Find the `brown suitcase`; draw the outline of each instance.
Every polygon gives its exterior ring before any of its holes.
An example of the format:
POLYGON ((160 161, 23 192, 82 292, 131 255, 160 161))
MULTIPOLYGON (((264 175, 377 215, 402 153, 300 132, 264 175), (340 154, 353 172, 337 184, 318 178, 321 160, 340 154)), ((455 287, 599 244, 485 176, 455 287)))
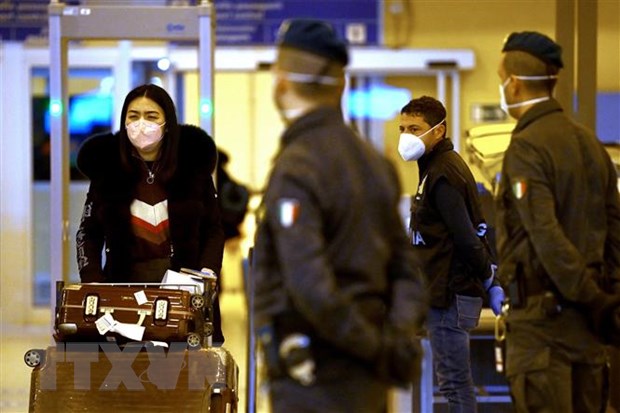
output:
POLYGON ((60 343, 45 350, 29 350, 25 356, 26 363, 32 367, 29 412, 132 412, 237 412, 238 398, 238 368, 230 353, 222 347, 190 350, 182 343, 172 343, 169 349, 136 343, 120 346, 115 343, 60 343))
POLYGON ((112 322, 139 325, 145 328, 141 340, 172 342, 185 341, 191 347, 206 346, 208 337, 212 334, 212 324, 205 318, 207 302, 202 294, 193 294, 185 290, 160 288, 161 284, 70 284, 65 286, 61 283, 57 286, 58 292, 55 327, 55 339, 60 342, 71 341, 117 341, 122 343, 130 340, 113 330, 107 331, 98 329, 112 322))

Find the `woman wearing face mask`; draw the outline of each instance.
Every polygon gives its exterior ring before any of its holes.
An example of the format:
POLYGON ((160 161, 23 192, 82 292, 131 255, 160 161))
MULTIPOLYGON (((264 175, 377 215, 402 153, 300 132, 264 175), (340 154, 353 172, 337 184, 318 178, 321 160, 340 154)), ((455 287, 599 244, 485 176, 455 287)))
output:
MULTIPOLYGON (((78 168, 91 180, 77 236, 77 258, 81 282, 160 282, 167 269, 178 271, 182 267, 196 269, 209 268, 219 275, 223 256, 224 238, 212 175, 216 164, 216 147, 210 136, 197 126, 178 125, 174 103, 166 91, 154 84, 141 85, 129 92, 122 107, 119 132, 94 136, 87 140, 79 150, 77 161, 78 168)), ((216 302, 214 343, 223 342, 218 306, 216 302)))
POLYGON ((412 205, 409 231, 417 262, 426 279, 430 301, 430 308, 427 319, 427 330, 433 354, 433 367, 440 390, 449 402, 449 411, 476 412, 476 400, 470 366, 469 333, 478 323, 484 297, 488 299, 494 314, 499 314, 504 296, 503 290, 494 278, 495 266, 486 238, 486 223, 483 216, 475 181, 469 169, 461 157, 454 151, 452 142, 446 138, 446 110, 440 102, 427 96, 408 102, 401 110, 399 152, 405 161, 418 161, 420 182, 412 205))

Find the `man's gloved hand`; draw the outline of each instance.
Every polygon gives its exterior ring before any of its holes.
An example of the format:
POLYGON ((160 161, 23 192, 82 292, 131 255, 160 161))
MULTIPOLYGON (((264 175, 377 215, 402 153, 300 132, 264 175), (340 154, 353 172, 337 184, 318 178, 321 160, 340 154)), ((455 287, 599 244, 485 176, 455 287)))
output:
POLYGON ((294 333, 285 337, 280 344, 279 349, 279 355, 284 365, 289 376, 304 386, 309 386, 313 384, 316 378, 315 374, 316 364, 312 352, 310 339, 306 334, 294 333))
POLYGON ((505 294, 503 288, 495 280, 495 276, 498 268, 496 264, 491 264, 491 276, 484 280, 483 281, 483 286, 488 295, 489 305, 496 316, 501 314, 502 308, 503 303, 505 299, 505 294))
POLYGON ((418 339, 393 328, 386 328, 383 334, 382 340, 382 344, 377 361, 376 369, 380 378, 396 386, 406 388, 420 375, 421 367, 422 348, 418 339))
POLYGON ((489 305, 496 316, 500 315, 502 311, 502 306, 505 299, 505 295, 504 291, 502 287, 498 285, 493 285, 488 291, 489 305))
POLYGON ((490 276, 484 280, 483 281, 483 286, 485 290, 486 291, 490 291, 489 290, 493 284, 497 270, 498 266, 495 264, 491 264, 490 267, 491 272, 491 276, 490 276))

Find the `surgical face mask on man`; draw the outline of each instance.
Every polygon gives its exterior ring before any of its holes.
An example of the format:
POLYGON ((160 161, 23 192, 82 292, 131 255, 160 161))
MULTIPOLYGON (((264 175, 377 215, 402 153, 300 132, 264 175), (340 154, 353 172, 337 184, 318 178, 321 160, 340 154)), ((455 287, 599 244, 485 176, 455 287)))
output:
MULTIPOLYGON (((499 86, 500 100, 500 107, 505 113, 509 114, 509 109, 515 108, 537 103, 548 100, 551 97, 541 97, 511 104, 508 104, 506 100, 505 91, 506 86, 510 83, 512 77, 509 77, 499 86)), ((529 80, 539 80, 554 79, 558 77, 556 75, 540 76, 519 76, 515 75, 513 77, 519 79, 528 81, 529 80)))
POLYGON ((302 108, 289 108, 287 103, 289 91, 284 89, 284 86, 280 83, 281 81, 279 75, 273 74, 273 83, 272 87, 274 104, 282 119, 285 123, 289 123, 293 120, 302 115, 304 111, 302 108))
POLYGON ((401 133, 399 140, 398 150, 404 161, 417 161, 423 156, 426 151, 426 145, 422 139, 426 135, 435 129, 445 121, 444 119, 421 135, 416 135, 409 133, 401 133))
POLYGON ((133 146, 140 150, 149 150, 162 140, 163 136, 162 126, 166 123, 160 124, 142 119, 126 124, 127 135, 133 146))
POLYGON ((291 99, 287 99, 287 94, 291 91, 282 91, 279 87, 280 78, 285 78, 292 82, 312 84, 312 83, 335 86, 339 85, 343 80, 336 77, 302 73, 286 72, 282 71, 277 74, 273 74, 272 86, 275 105, 278 111, 285 122, 289 123, 301 116, 308 111, 308 107, 286 107, 289 105, 284 102, 291 99))

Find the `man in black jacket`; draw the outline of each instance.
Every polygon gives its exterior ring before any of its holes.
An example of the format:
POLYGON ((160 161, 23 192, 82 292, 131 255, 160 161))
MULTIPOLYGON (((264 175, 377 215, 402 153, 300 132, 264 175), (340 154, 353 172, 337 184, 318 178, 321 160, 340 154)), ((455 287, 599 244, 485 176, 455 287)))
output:
POLYGON ((470 332, 478 323, 483 303, 483 298, 489 295, 491 306, 495 314, 500 314, 503 297, 503 291, 494 277, 496 267, 486 238, 487 224, 483 216, 476 183, 464 160, 454 151, 452 142, 446 136, 446 111, 442 103, 431 97, 423 96, 408 103, 401 109, 399 151, 404 161, 418 161, 419 183, 417 192, 413 199, 409 226, 411 242, 414 248, 416 263, 422 270, 427 282, 431 306, 427 321, 427 328, 433 355, 433 365, 439 388, 448 401, 450 411, 476 412, 476 400, 471 372, 469 346, 470 332))
POLYGON ((506 373, 510 381, 512 394, 517 412, 604 412, 605 342, 620 344, 620 197, 618 193, 616 173, 608 154, 592 132, 568 118, 552 95, 558 74, 563 65, 560 46, 543 34, 535 32, 512 33, 506 40, 498 70, 502 105, 518 122, 513 132, 511 143, 505 154, 497 199, 499 273, 502 283, 508 286, 510 302, 508 317, 506 373))
POLYGON ((425 308, 422 280, 415 270, 404 227, 397 210, 400 194, 398 179, 393 167, 344 123, 340 103, 345 81, 344 68, 349 61, 346 46, 328 23, 315 20, 294 20, 283 23, 280 33, 277 61, 274 68, 274 98, 286 127, 264 197, 262 219, 256 235, 254 277, 256 284, 255 310, 257 331, 265 353, 269 371, 273 412, 384 412, 390 383, 407 384, 414 379, 420 354, 416 333, 422 322, 425 308))

